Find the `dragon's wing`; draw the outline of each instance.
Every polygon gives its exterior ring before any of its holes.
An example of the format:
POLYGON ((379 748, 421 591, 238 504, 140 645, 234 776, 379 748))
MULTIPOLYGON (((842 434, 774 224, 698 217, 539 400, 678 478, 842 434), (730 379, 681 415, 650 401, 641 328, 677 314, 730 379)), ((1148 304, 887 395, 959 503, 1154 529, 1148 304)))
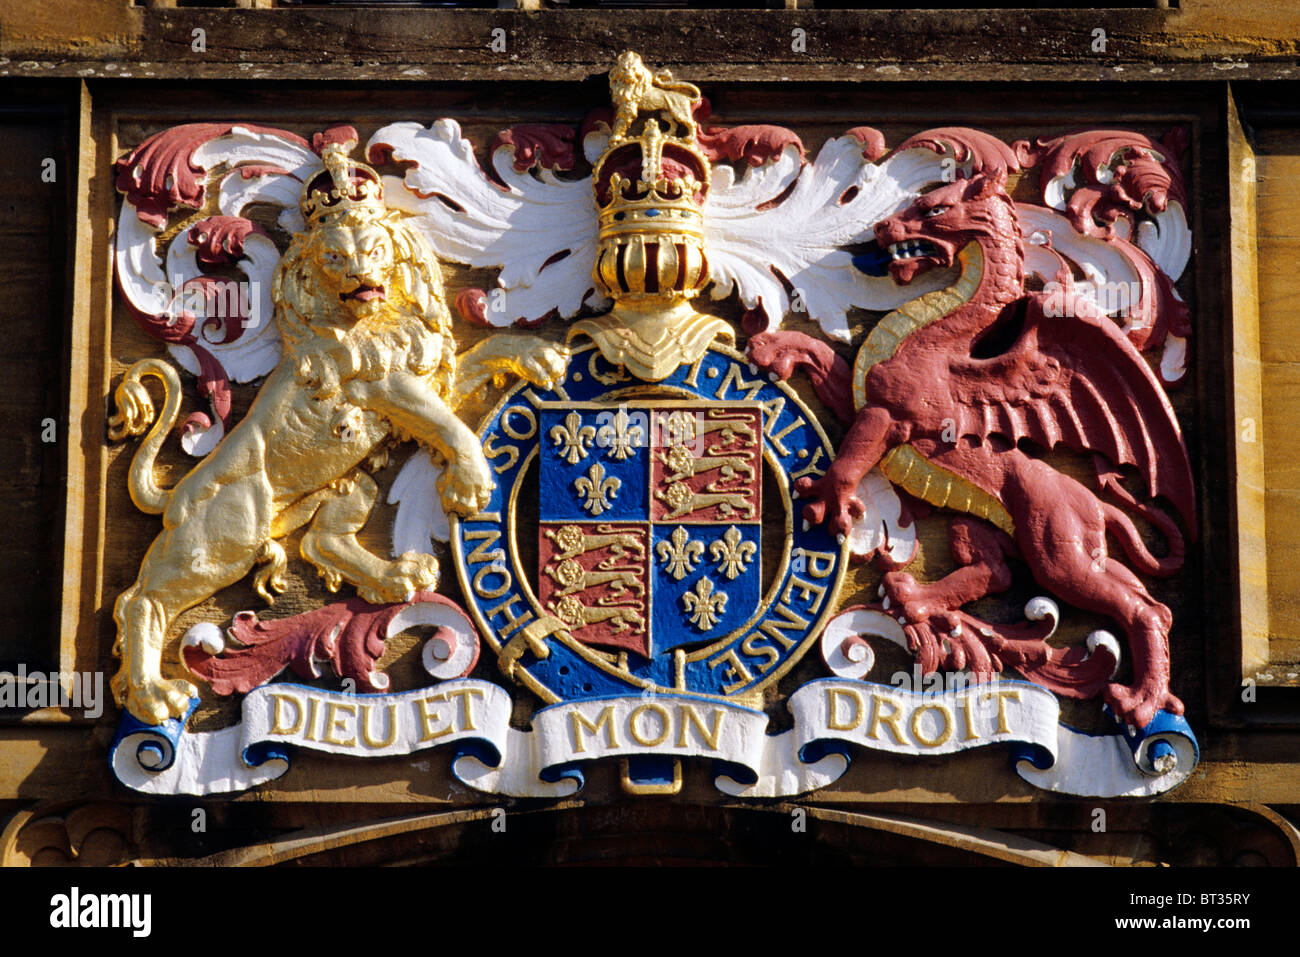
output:
MULTIPOLYGON (((1016 203, 1029 275, 1044 283, 1066 309, 1078 297, 1124 323, 1124 332, 1140 352, 1162 348, 1159 375, 1166 383, 1177 384, 1186 373, 1187 340, 1191 331, 1189 311, 1174 287, 1191 255, 1191 235, 1186 216, 1186 193, 1178 160, 1186 136, 1176 129, 1157 142, 1129 130, 1087 130, 1007 144, 986 132, 960 127, 927 130, 906 139, 898 148, 899 154, 918 148, 938 154, 950 180, 998 170, 1027 172, 1036 179, 1041 203, 1016 203), (1076 270, 1084 280, 1075 282, 1076 270)), ((884 140, 876 131, 867 131, 875 138, 875 149, 883 152, 884 140)))
POLYGON ((939 272, 903 289, 887 278, 870 277, 853 268, 848 245, 872 241, 874 224, 907 206, 925 185, 941 180, 940 159, 928 150, 905 150, 877 165, 863 160, 863 144, 852 135, 828 140, 811 165, 801 162, 798 149, 789 145, 771 162, 745 169, 738 179, 729 166, 716 166, 705 212, 706 247, 713 284, 711 296, 719 300, 735 290, 745 308, 762 308, 768 329, 774 329, 788 311, 805 311, 830 337, 847 342, 850 336, 846 312, 853 307, 875 310, 891 310, 917 295, 940 288, 953 277, 939 272))
POLYGON ((952 359, 951 393, 958 406, 957 434, 984 438, 997 433, 1014 444, 1024 437, 1049 450, 1060 443, 1075 450, 1102 454, 1114 465, 1136 466, 1151 496, 1164 496, 1177 508, 1191 534, 1195 535, 1195 492, 1189 459, 1173 409, 1149 366, 1111 319, 1103 315, 1052 318, 1043 315, 1041 298, 1026 299, 1025 330, 1007 352, 985 359, 963 356, 952 359))
POLYGON ((1041 280, 1049 289, 1058 288, 1064 278, 1063 301, 1070 296, 1086 299, 1098 312, 1121 320, 1122 330, 1141 352, 1152 346, 1163 346, 1159 370, 1161 379, 1172 384, 1181 380, 1186 371, 1186 338, 1190 331, 1189 311, 1173 285, 1187 265, 1190 232, 1179 206, 1158 213, 1155 222, 1141 220, 1136 244, 1128 240, 1128 221, 1116 222, 1116 236, 1101 238, 1079 233, 1063 213, 1037 205, 1018 203, 1015 207, 1025 245, 1026 273, 1041 280), (1071 265, 1085 277, 1083 282, 1073 281, 1071 265))
POLYGON ((415 122, 393 123, 377 131, 368 143, 367 153, 374 161, 386 155, 408 167, 403 178, 385 177, 385 196, 389 206, 410 212, 440 258, 477 267, 501 267, 496 288, 488 298, 486 318, 490 324, 503 327, 519 320, 539 320, 555 310, 564 318, 576 314, 585 304, 599 309, 609 304, 596 294, 591 273, 596 260, 597 213, 590 177, 562 181, 550 168, 518 170, 514 143, 502 142, 492 153, 492 164, 503 185, 492 181, 474 158, 472 146, 454 120, 443 118, 426 128, 415 122))

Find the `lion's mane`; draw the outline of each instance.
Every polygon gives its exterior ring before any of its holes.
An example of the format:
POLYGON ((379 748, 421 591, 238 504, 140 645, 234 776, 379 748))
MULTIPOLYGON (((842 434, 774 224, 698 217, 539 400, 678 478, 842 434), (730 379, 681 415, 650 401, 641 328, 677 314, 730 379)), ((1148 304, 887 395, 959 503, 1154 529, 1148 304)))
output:
POLYGON ((653 77, 648 68, 634 55, 630 57, 626 54, 620 58, 611 74, 611 90, 618 100, 627 100, 634 103, 641 100, 652 84, 653 77))
POLYGON ((387 231, 395 254, 389 275, 384 277, 386 303, 375 315, 353 324, 344 314, 336 291, 324 289, 315 254, 323 236, 319 228, 295 234, 274 273, 272 289, 275 317, 284 342, 285 359, 296 363, 298 380, 312 389, 318 398, 334 394, 351 378, 377 381, 403 362, 412 372, 430 377, 441 399, 448 401, 455 375, 455 349, 440 268, 427 240, 398 213, 391 211, 376 219, 354 213, 345 214, 335 225, 358 226, 372 222, 387 231))

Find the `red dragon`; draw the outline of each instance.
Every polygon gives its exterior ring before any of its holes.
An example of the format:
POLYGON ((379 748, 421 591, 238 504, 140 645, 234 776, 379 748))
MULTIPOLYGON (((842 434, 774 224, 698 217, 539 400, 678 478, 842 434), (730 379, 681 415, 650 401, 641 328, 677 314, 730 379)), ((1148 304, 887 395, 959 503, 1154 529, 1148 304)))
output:
POLYGON ((912 645, 926 670, 967 667, 978 676, 990 677, 1015 658, 1003 633, 961 625, 976 622, 960 606, 1012 585, 1007 557, 1022 557, 1039 585, 1078 607, 1106 615, 1122 626, 1131 652, 1134 682, 1127 687, 1104 676, 1073 696, 1101 693, 1119 720, 1143 729, 1161 709, 1182 715, 1184 704, 1169 690, 1169 608, 1154 599, 1134 572, 1108 551, 1107 534, 1119 542, 1131 566, 1146 575, 1173 575, 1181 566, 1186 546, 1176 521, 1150 501, 1140 501, 1119 481, 1122 466, 1137 469, 1150 499, 1165 498, 1194 539, 1195 492, 1188 456, 1172 407, 1147 363, 1112 319, 1096 314, 1065 316, 1044 307, 1047 295, 1025 290, 1024 250, 1004 166, 995 166, 920 195, 906 210, 875 225, 876 243, 893 257, 888 268, 895 282, 906 285, 924 270, 960 266, 960 278, 943 290, 918 297, 882 319, 867 337, 852 367, 823 342, 798 332, 762 333, 749 340, 751 361, 784 379, 803 368, 827 406, 852 423, 826 475, 797 482, 806 519, 844 535, 865 509, 855 492, 873 467, 914 497, 962 513, 949 524, 955 570, 937 582, 923 585, 899 569, 883 576, 884 607, 905 616, 912 645), (1060 445, 1094 457, 1099 495, 1031 453, 1060 445), (1166 556, 1157 559, 1145 546, 1133 522, 1116 501, 1151 522, 1169 542, 1166 556))

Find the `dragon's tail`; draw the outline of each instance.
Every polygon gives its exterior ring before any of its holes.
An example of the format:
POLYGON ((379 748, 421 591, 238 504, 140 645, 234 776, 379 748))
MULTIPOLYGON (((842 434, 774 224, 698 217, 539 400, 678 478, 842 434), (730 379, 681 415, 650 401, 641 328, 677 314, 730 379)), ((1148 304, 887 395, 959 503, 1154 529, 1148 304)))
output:
POLYGON ((144 433, 153 421, 153 426, 133 458, 128 477, 128 487, 132 500, 140 510, 148 514, 162 514, 167 504, 171 492, 159 487, 154 480, 153 469, 157 455, 167 435, 176 423, 181 403, 181 384, 175 369, 163 360, 151 358, 139 361, 130 368, 115 392, 116 413, 109 418, 109 436, 114 441, 144 433), (151 375, 160 380, 164 389, 164 405, 162 414, 155 423, 153 401, 142 381, 143 377, 151 375))
POLYGON ((1115 471, 1099 469, 1098 476, 1103 492, 1107 492, 1155 526, 1165 538, 1169 547, 1166 557, 1158 558, 1150 553, 1129 516, 1119 508, 1107 502, 1101 502, 1107 529, 1117 537, 1130 560, 1145 574, 1161 577, 1170 577, 1182 568, 1185 556, 1185 540, 1175 521, 1164 511, 1138 501, 1119 481, 1115 471))

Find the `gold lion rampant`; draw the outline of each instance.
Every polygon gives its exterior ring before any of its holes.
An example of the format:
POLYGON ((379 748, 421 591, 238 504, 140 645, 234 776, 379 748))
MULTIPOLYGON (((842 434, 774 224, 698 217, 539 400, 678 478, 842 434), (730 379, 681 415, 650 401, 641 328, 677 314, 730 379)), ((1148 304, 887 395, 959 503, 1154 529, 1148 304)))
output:
POLYGON ((674 122, 682 127, 684 135, 694 137, 695 127, 693 115, 694 106, 701 101, 700 89, 692 84, 673 80, 671 72, 663 68, 653 75, 636 53, 629 51, 621 54, 610 74, 610 87, 616 110, 611 139, 616 141, 626 137, 639 112, 663 111, 674 122))
POLYGON ((164 529, 148 550, 135 583, 120 596, 114 609, 118 632, 114 651, 123 661, 112 683, 115 699, 139 720, 153 724, 184 715, 197 691, 189 681, 161 676, 161 654, 168 628, 180 613, 242 579, 260 562, 255 584, 264 599, 285 588, 286 553, 276 539, 311 523, 301 540, 301 555, 318 569, 331 591, 347 580, 368 603, 409 600, 415 592, 436 587, 439 575, 435 557, 410 551, 389 562, 369 552, 357 539, 379 491, 369 472, 382 466, 393 443, 414 438, 445 462, 439 490, 445 510, 468 516, 486 505, 494 483, 478 439, 452 412, 456 360, 439 267, 425 238, 384 205, 377 173, 347 158, 353 143, 328 145, 323 152, 327 170, 304 186, 302 204, 309 228, 293 237, 274 274, 272 292, 284 352, 248 412, 212 453, 170 490, 159 488, 152 476, 156 457, 180 410, 180 381, 169 363, 149 358, 132 366, 115 395, 118 412, 110 421, 111 438, 142 434, 155 415, 141 378, 152 375, 164 382, 166 406, 132 461, 128 490, 140 510, 162 515, 164 529))

